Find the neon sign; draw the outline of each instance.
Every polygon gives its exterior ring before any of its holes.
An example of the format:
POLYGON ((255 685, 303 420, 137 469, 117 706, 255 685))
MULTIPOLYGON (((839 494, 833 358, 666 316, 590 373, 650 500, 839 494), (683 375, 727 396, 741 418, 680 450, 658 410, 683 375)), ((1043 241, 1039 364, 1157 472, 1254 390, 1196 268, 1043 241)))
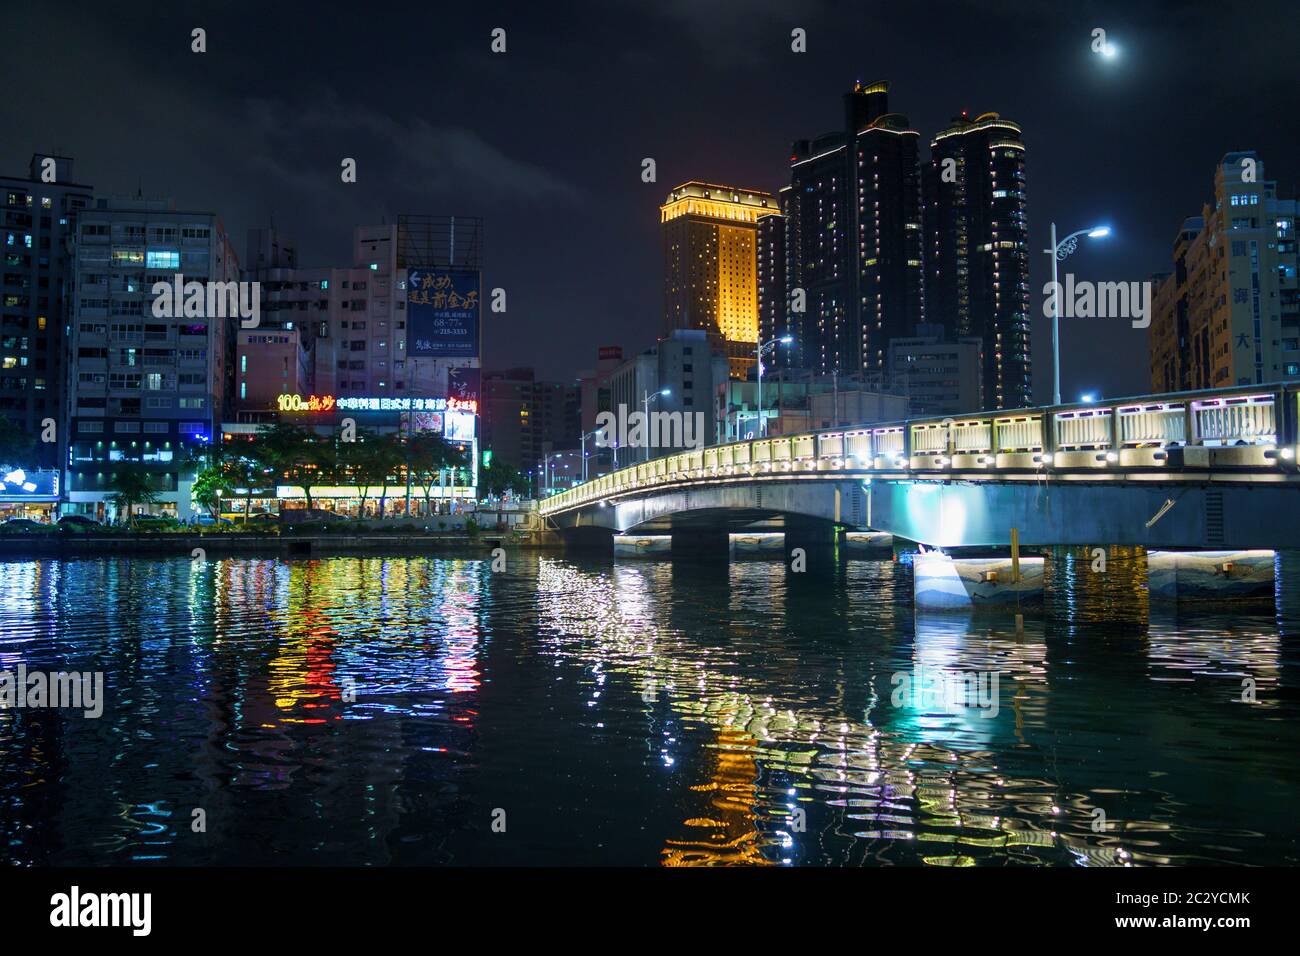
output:
POLYGON ((388 411, 465 412, 472 415, 477 414, 478 400, 453 398, 361 397, 308 396, 281 394, 276 401, 280 411, 309 412, 322 412, 335 410, 352 411, 388 411))
POLYGON ((306 398, 299 395, 281 394, 277 400, 279 411, 304 411, 308 412, 331 411, 335 406, 335 400, 333 396, 320 396, 312 395, 306 398))

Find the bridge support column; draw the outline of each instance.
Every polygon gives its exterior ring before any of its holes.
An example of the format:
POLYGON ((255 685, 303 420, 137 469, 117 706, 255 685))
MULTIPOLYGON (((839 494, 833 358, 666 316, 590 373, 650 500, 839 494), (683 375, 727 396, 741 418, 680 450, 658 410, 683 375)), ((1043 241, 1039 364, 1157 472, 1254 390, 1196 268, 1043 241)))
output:
POLYGON ((1249 551, 1152 551, 1147 554, 1149 589, 1153 599, 1168 601, 1242 599, 1268 599, 1274 596, 1276 589, 1276 552, 1253 550, 1249 551))
POLYGON ((1043 598, 1044 562, 1042 558, 1022 557, 1019 562, 1020 580, 1015 582, 1011 558, 959 559, 937 552, 927 552, 913 558, 914 603, 917 608, 931 610, 969 610, 973 608, 990 607, 1008 609, 1040 602, 1043 598))
POLYGON ((719 530, 685 529, 671 531, 671 556, 676 557, 718 559, 725 563, 729 560, 730 543, 728 531, 724 528, 719 530))
POLYGON ((825 526, 797 527, 788 527, 785 533, 784 544, 784 559, 789 569, 796 570, 825 570, 834 566, 838 541, 838 534, 836 529, 829 524, 825 526))
POLYGON ((618 557, 667 557, 671 550, 671 537, 666 535, 643 535, 632 533, 613 535, 614 554, 618 557))
POLYGON ((870 531, 843 531, 842 536, 842 545, 847 555, 851 557, 882 558, 892 557, 894 546, 894 536, 886 532, 870 531))

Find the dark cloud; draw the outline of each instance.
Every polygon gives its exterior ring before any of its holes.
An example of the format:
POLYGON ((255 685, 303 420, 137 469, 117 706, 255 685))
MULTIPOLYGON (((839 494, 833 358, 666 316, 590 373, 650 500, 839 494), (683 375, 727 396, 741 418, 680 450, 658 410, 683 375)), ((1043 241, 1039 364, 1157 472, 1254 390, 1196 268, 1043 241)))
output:
MULTIPOLYGON (((509 291, 510 313, 490 319, 486 337, 489 365, 536 364, 549 375, 567 376, 593 361, 597 344, 648 347, 660 329, 662 258, 657 207, 672 184, 696 177, 774 190, 786 181, 789 142, 839 125, 840 94, 854 79, 890 79, 892 104, 928 138, 961 109, 999 111, 1025 128, 1034 292, 1047 280, 1046 231, 1053 219, 1065 230, 1107 220, 1115 235, 1080 251, 1070 264, 1080 279, 1139 280, 1167 268, 1174 231, 1210 196, 1215 162, 1227 150, 1258 148, 1270 175, 1292 185, 1300 174, 1300 137, 1292 105, 1300 31, 1291 3, 1013 3, 1003 0, 881 5, 809 0, 690 0, 461 5, 208 3, 141 9, 94 3, 8 3, 3 14, 8 43, 1 65, 0 168, 22 171, 31 150, 59 147, 76 157, 78 175, 106 193, 145 192, 221 213, 241 248, 244 229, 270 221, 296 235, 305 262, 347 262, 353 226, 403 213, 482 215, 486 223, 486 281, 509 291), (1123 52, 1105 63, 1088 50, 1092 28, 1103 27, 1123 52), (347 155, 359 161, 359 182, 339 182, 339 161, 347 155), (209 53, 190 53, 190 29, 208 29, 209 53), (509 53, 490 54, 490 30, 507 28, 509 53), (808 54, 789 51, 793 26, 808 30, 808 54), (659 182, 640 182, 642 158, 656 158, 659 182)), ((1076 321, 1063 328, 1064 391, 1133 392, 1146 388, 1145 336, 1140 331, 1076 321)), ((1051 387, 1048 327, 1035 306, 1035 358, 1040 398, 1051 387)))

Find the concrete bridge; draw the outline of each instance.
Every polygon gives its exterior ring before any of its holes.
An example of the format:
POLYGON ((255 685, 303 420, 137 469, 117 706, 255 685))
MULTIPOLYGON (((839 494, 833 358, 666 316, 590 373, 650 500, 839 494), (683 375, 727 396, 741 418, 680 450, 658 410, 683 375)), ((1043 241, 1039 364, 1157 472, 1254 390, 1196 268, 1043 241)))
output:
POLYGON ((774 529, 796 538, 828 536, 833 528, 878 530, 933 547, 1007 546, 1014 527, 1022 544, 1040 546, 1107 544, 1171 548, 1285 548, 1300 542, 1300 475, 1296 467, 1297 387, 1280 385, 1129 398, 1100 404, 1071 405, 847 427, 678 452, 634 465, 542 501, 539 510, 547 526, 569 540, 632 532, 698 539, 731 531, 774 529))

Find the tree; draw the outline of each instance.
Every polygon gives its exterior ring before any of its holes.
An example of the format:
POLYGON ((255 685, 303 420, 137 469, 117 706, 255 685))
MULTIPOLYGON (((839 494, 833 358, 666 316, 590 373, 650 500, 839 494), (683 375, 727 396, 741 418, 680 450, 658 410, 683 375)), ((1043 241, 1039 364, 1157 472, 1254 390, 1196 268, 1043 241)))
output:
POLYGON ((155 489, 152 476, 146 468, 137 464, 127 464, 115 469, 110 479, 108 500, 112 502, 117 510, 120 520, 124 514, 128 519, 134 506, 142 504, 151 505, 158 501, 159 495, 155 489))
POLYGON ((204 466, 195 476, 192 488, 192 498, 205 508, 215 517, 219 516, 219 508, 222 497, 231 494, 235 487, 229 479, 223 462, 204 466))
POLYGON ((35 439, 6 417, 0 414, 0 467, 15 468, 28 468, 34 464, 35 439))
POLYGON ((320 439, 310 430, 302 426, 284 423, 278 423, 258 433, 253 454, 259 462, 290 485, 303 488, 307 509, 313 508, 311 486, 323 479, 330 480, 338 468, 334 442, 320 439))
POLYGON ((394 438, 376 433, 369 429, 358 429, 353 442, 339 442, 338 455, 340 469, 358 489, 361 515, 363 517, 370 487, 381 484, 385 495, 391 472, 397 465, 400 459, 394 438))
POLYGON ((517 495, 527 495, 528 479, 515 468, 499 460, 494 460, 479 470, 479 492, 482 497, 503 497, 508 491, 512 491, 517 495))
POLYGON ((423 431, 411 436, 406 445, 406 455, 413 481, 422 491, 426 504, 426 512, 430 507, 430 499, 433 486, 437 484, 440 474, 450 468, 465 465, 465 455, 460 449, 445 440, 443 436, 435 432, 423 431))
POLYGON ((405 444, 400 435, 394 434, 386 434, 379 437, 375 444, 373 462, 374 472, 379 476, 381 487, 379 510, 380 518, 384 515, 386 499, 392 478, 398 474, 403 466, 405 454, 405 444))

